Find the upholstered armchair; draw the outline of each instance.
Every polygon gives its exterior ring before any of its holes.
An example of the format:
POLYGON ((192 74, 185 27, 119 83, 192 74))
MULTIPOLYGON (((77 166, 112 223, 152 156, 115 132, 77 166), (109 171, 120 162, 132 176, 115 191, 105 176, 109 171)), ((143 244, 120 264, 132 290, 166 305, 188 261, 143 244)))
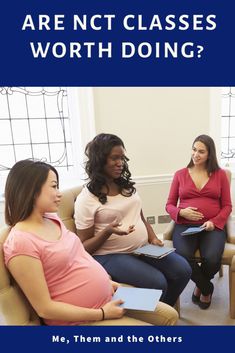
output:
MULTIPOLYGON (((229 265, 229 286, 230 308, 230 317, 235 320, 235 222, 232 221, 232 217, 230 216, 227 222, 226 226, 227 240, 222 258, 222 265, 229 265)), ((172 239, 173 232, 174 228, 174 221, 171 221, 169 225, 163 234, 163 238, 167 246, 173 246, 172 239)), ((226 174, 230 185, 231 183, 231 179, 232 175, 230 169, 225 169, 226 174)), ((195 254, 195 260, 201 263, 200 253, 198 249, 195 254)), ((222 276, 223 271, 221 266, 220 276, 222 276)))

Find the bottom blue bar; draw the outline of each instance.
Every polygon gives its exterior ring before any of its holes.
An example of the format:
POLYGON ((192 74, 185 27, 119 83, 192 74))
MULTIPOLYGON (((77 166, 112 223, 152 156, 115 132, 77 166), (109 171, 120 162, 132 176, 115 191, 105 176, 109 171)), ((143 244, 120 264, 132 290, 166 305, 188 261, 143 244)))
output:
POLYGON ((100 327, 87 327, 83 326, 65 327, 47 327, 43 326, 35 327, 13 327, 2 326, 0 329, 1 351, 4 352, 3 347, 9 352, 21 351, 25 353, 32 352, 66 352, 108 352, 112 353, 119 352, 142 351, 146 352, 169 353, 173 352, 180 353, 199 353, 208 352, 213 350, 213 353, 220 353, 234 346, 235 326, 187 326, 161 327, 157 326, 117 327, 106 326, 100 327))

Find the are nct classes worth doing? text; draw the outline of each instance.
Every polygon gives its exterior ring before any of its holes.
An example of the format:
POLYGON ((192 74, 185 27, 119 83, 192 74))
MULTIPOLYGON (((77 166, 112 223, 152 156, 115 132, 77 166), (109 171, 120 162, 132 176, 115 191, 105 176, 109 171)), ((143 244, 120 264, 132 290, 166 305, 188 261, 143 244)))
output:
MULTIPOLYGON (((121 23, 117 21, 115 14, 96 14, 89 16, 85 14, 81 15, 74 14, 71 21, 63 14, 57 14, 51 17, 46 14, 40 14, 34 17, 28 13, 23 20, 22 31, 65 31, 65 30, 81 32, 88 31, 111 31, 118 26, 125 31, 146 31, 150 32, 155 31, 185 31, 189 30, 198 31, 212 31, 216 29, 216 15, 212 14, 205 16, 202 14, 196 14, 190 15, 186 14, 182 14, 178 16, 172 14, 162 17, 158 14, 154 14, 151 18, 146 19, 142 14, 137 15, 129 14, 123 17, 121 23)), ((118 42, 114 37, 112 41, 74 41, 67 43, 59 41, 54 42, 46 41, 30 42, 31 51, 34 58, 45 58, 52 56, 59 59, 65 57, 82 59, 95 57, 100 58, 112 58, 116 52, 124 59, 129 59, 136 56, 144 59, 149 57, 160 58, 176 58, 180 56, 188 59, 196 57, 200 58, 204 49, 203 45, 189 41, 181 43, 174 41, 163 42, 159 41, 155 42, 148 40, 138 43, 131 41, 118 42), (116 49, 113 50, 114 44, 116 49)))

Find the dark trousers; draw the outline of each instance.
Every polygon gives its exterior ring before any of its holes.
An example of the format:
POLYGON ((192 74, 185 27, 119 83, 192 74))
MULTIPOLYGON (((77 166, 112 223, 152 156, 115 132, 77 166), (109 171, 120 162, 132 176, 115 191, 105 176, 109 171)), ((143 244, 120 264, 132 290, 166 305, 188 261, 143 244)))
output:
POLYGON ((173 306, 175 303, 178 297, 183 290, 190 279, 191 275, 191 269, 187 261, 179 255, 175 253, 172 253, 161 259, 156 259, 144 256, 139 257, 129 254, 119 254, 95 255, 94 257, 105 269, 110 275, 114 281, 128 284, 137 287, 159 289, 163 291, 161 301, 173 306))
POLYGON ((221 258, 223 253, 226 240, 226 234, 224 230, 215 229, 214 231, 204 231, 197 234, 191 235, 187 235, 183 236, 180 234, 190 226, 188 225, 180 225, 176 224, 174 229, 173 236, 173 244, 176 249, 177 253, 186 258, 191 266, 192 270, 192 275, 191 279, 195 282, 196 286, 200 289, 203 295, 207 295, 211 293, 213 286, 210 281, 219 270, 221 266, 221 258), (194 255, 197 249, 199 249, 202 261, 201 260, 201 265, 195 261, 194 255))

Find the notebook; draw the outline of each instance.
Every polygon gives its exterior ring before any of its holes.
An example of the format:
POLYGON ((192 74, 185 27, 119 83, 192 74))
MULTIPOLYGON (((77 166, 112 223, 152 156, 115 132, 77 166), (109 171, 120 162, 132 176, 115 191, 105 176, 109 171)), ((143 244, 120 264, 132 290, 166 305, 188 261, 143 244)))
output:
POLYGON ((160 259, 175 251, 175 248, 173 248, 165 246, 160 247, 160 246, 149 244, 148 244, 136 249, 133 253, 136 255, 143 255, 155 258, 160 259))
POLYGON ((184 232, 181 233, 181 235, 189 235, 196 234, 203 231, 204 229, 205 231, 205 227, 199 226, 201 227, 191 227, 187 228, 184 232))
POLYGON ((154 311, 157 305, 162 294, 162 290, 152 289, 141 288, 125 287, 119 287, 116 291, 113 296, 113 300, 121 299, 125 302, 119 306, 127 309, 135 310, 154 311))

